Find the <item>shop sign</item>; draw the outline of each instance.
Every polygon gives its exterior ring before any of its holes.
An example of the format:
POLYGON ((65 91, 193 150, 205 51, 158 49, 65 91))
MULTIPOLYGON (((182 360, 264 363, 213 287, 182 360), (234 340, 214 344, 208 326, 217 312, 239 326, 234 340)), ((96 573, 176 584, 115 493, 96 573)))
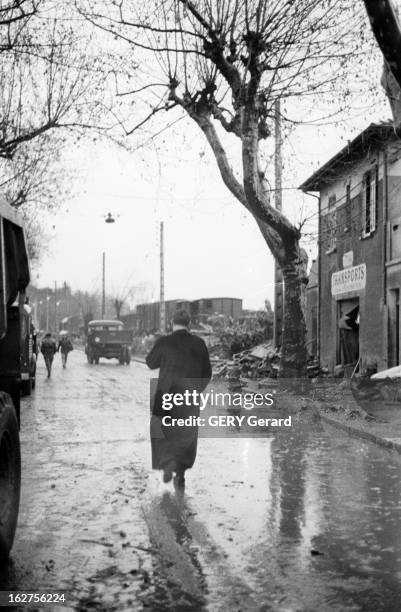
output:
POLYGON ((344 253, 342 259, 343 264, 343 268, 347 268, 352 266, 353 264, 353 251, 347 251, 349 252, 344 253))
POLYGON ((366 264, 364 263, 359 265, 355 266, 333 273, 331 280, 331 292, 333 296, 353 291, 358 291, 364 289, 366 285, 366 264))

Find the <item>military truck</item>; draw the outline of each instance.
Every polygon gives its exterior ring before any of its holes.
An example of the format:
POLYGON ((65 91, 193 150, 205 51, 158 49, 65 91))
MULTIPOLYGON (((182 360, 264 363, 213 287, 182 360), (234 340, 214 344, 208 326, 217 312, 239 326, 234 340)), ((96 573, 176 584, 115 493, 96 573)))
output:
POLYGON ((24 315, 25 291, 30 279, 28 257, 22 219, 16 211, 5 203, 0 202, 0 560, 6 559, 12 546, 17 522, 20 494, 21 469, 19 436, 21 381, 21 358, 25 336, 22 322, 24 315))
POLYGON ((109 359, 118 358, 120 365, 129 364, 131 360, 131 354, 130 350, 132 343, 132 332, 124 328, 124 324, 120 321, 116 320, 93 320, 88 323, 88 332, 85 350, 89 364, 98 364, 101 357, 109 359))
POLYGON ((22 314, 21 321, 21 332, 23 340, 21 359, 21 391, 23 396, 28 396, 35 389, 36 381, 36 366, 38 349, 37 342, 37 334, 32 319, 32 308, 26 300, 22 314))

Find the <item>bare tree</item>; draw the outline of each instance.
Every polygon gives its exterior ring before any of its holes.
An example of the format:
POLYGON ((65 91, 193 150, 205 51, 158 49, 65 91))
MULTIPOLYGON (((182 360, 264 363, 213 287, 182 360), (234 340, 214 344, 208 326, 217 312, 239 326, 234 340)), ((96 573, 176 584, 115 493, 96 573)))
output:
POLYGON ((121 311, 124 305, 124 300, 116 298, 114 298, 113 301, 113 306, 115 310, 117 320, 118 318, 119 320, 121 313, 121 311))
MULTIPOLYGON (((34 14, 25 18, 24 27, 17 37, 12 39, 10 49, 5 45, 1 53, 0 76, 0 158, 11 159, 20 145, 27 143, 59 128, 64 128, 64 132, 78 129, 91 128, 98 131, 102 130, 99 116, 105 108, 104 91, 101 91, 105 75, 90 50, 90 39, 79 31, 74 30, 68 23, 68 19, 56 9, 49 13, 45 12, 48 2, 42 1, 43 15, 37 7, 34 14)), ((0 38, 2 33, 0 21, 0 38)))
POLYGON ((384 66, 382 82, 391 106, 394 120, 394 125, 398 135, 401 136, 401 29, 398 17, 391 0, 364 0, 364 4, 370 21, 371 27, 384 58, 384 66))
POLYGON ((143 287, 136 285, 132 285, 132 273, 127 279, 125 283, 119 291, 113 289, 114 296, 112 302, 116 314, 116 318, 119 319, 123 308, 127 303, 131 302, 135 296, 137 298, 141 294, 143 287))
POLYGON ((73 144, 88 127, 102 133, 107 132, 107 126, 101 123, 105 117, 107 98, 104 94, 102 83, 107 76, 91 45, 90 34, 67 19, 72 15, 67 8, 48 0, 9 0, 0 4, 0 192, 2 197, 13 206, 22 207, 26 222, 30 253, 34 261, 38 260, 41 247, 46 240, 41 229, 42 213, 57 207, 65 195, 67 184, 63 179, 67 172, 61 168, 60 157, 66 144, 73 144))
POLYGON ((98 27, 127 43, 144 74, 152 74, 147 82, 134 82, 124 90, 118 85, 120 98, 139 94, 149 110, 142 120, 128 130, 129 134, 160 112, 180 108, 199 126, 211 148, 223 181, 231 193, 253 216, 269 248, 282 269, 285 287, 285 309, 281 367, 281 376, 303 375, 306 370, 305 324, 301 300, 302 287, 306 281, 305 258, 300 246, 301 230, 273 206, 261 161, 264 141, 270 137, 275 100, 289 100, 293 97, 333 91, 344 72, 356 27, 349 4, 336 0, 323 3, 319 0, 295 0, 267 2, 263 0, 155 0, 146 4, 124 1, 103 3, 82 0, 79 4, 81 13, 98 27), (238 155, 232 155, 233 138, 239 144, 238 155), (147 63, 146 51, 153 53, 153 68, 147 63), (233 167, 239 161, 237 171, 233 167))

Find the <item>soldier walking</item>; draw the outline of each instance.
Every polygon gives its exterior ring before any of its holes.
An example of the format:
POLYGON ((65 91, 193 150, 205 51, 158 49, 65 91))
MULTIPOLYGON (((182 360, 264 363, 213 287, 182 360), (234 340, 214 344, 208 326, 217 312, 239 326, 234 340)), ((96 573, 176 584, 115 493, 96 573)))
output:
POLYGON ((62 368, 66 368, 67 359, 68 357, 68 353, 72 351, 73 349, 73 345, 70 339, 67 334, 63 334, 60 338, 58 345, 57 350, 61 352, 62 364, 62 368))
POLYGON ((45 334, 45 335, 41 343, 41 351, 43 355, 45 362, 48 375, 47 377, 50 378, 52 365, 55 353, 57 352, 57 347, 56 340, 52 336, 50 332, 45 334))

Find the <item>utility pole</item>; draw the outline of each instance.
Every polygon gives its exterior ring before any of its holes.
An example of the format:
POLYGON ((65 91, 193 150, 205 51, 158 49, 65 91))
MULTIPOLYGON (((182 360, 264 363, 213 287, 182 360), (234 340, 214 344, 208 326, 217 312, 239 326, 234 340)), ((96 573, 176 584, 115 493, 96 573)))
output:
POLYGON ((54 330, 56 334, 57 332, 57 283, 55 280, 54 287, 54 330))
POLYGON ((36 311, 37 315, 36 320, 36 324, 39 331, 40 331, 41 327, 41 312, 42 300, 38 300, 40 301, 37 301, 37 309, 36 311))
POLYGON ((47 291, 46 300, 46 332, 50 331, 49 330, 49 305, 50 297, 47 291))
MULTIPOLYGON (((279 264, 275 260, 274 287, 274 323, 273 332, 274 346, 278 347, 282 345, 282 336, 284 317, 284 301, 283 278, 282 272, 279 264)), ((282 211, 282 145, 281 122, 281 116, 280 99, 275 100, 275 206, 277 210, 282 211)))
POLYGON ((101 317, 103 321, 105 318, 105 252, 103 252, 102 257, 102 315, 101 317))
POLYGON ((165 309, 164 283, 164 226, 163 221, 160 224, 160 299, 159 322, 160 332, 164 334, 166 330, 165 309))

